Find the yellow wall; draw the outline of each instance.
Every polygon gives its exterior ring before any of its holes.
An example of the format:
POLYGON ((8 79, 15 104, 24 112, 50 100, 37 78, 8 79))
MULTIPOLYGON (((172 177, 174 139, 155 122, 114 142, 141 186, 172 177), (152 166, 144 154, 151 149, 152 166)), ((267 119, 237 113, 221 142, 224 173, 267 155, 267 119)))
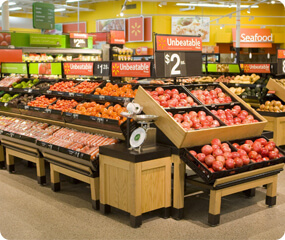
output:
MULTIPOLYGON (((203 15, 223 15, 231 13, 236 10, 229 8, 200 8, 196 7, 196 9, 192 11, 182 12, 178 9, 185 7, 179 7, 174 4, 176 3, 168 3, 167 6, 158 7, 158 2, 143 2, 143 6, 141 10, 141 4, 142 3, 133 1, 132 4, 136 3, 138 8, 124 11, 126 17, 137 16, 141 14, 141 11, 143 15, 153 15, 153 32, 159 33, 170 34, 171 32, 171 16, 166 16, 168 14, 179 16, 180 15, 188 16, 203 15), (165 16, 157 16, 159 13, 165 16)), ((285 25, 285 18, 256 18, 252 21, 248 21, 250 16, 285 16, 285 10, 282 4, 271 5, 273 4, 260 4, 258 9, 252 9, 249 15, 246 10, 241 12, 241 26, 244 28, 259 28, 259 26, 243 26, 243 24, 253 24, 276 25, 285 25)), ((124 1, 113 1, 90 4, 89 7, 95 10, 92 12, 80 12, 80 21, 87 21, 87 32, 96 32, 96 20, 100 19, 117 18, 124 1)), ((231 29, 235 27, 234 25, 227 26, 221 30, 219 25, 210 25, 210 42, 202 44, 204 45, 215 45, 216 35, 222 34, 227 32, 230 33, 231 29)), ((73 14, 68 18, 56 17, 56 23, 71 22, 77 22, 77 14, 73 14)), ((285 38, 285 27, 266 27, 271 29, 273 33, 278 33, 285 38)), ((128 43, 127 46, 135 48, 141 46, 153 47, 153 43, 128 43)), ((227 18, 224 18, 219 21, 219 24, 235 24, 236 19, 233 16, 231 19, 227 18)), ((211 21, 217 17, 210 17, 211 21)), ((24 14, 31 18, 32 15, 24 14)), ((285 39, 283 45, 285 45, 285 39)))

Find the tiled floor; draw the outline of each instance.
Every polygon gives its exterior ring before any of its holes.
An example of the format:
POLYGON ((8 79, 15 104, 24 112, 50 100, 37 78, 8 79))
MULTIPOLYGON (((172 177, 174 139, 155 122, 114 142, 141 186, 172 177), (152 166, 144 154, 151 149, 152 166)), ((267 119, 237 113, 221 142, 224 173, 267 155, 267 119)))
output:
POLYGON ((16 162, 16 174, 10 174, 5 170, 0 170, 0 231, 3 237, 10 240, 15 239, 34 239, 38 240, 45 239, 159 239, 267 239, 279 239, 285 234, 285 171, 279 175, 277 205, 269 209, 265 204, 265 189, 261 187, 256 190, 256 197, 248 199, 241 193, 222 198, 221 225, 214 227, 207 226, 207 217, 209 198, 207 193, 202 193, 185 198, 185 219, 178 221, 171 219, 162 219, 155 213, 150 213, 143 216, 143 225, 137 229, 130 228, 128 214, 116 210, 106 216, 92 209, 90 195, 89 186, 83 183, 74 184, 63 177, 62 192, 55 193, 50 189, 49 180, 47 186, 39 186, 36 181, 35 168, 28 168, 21 162, 16 162))

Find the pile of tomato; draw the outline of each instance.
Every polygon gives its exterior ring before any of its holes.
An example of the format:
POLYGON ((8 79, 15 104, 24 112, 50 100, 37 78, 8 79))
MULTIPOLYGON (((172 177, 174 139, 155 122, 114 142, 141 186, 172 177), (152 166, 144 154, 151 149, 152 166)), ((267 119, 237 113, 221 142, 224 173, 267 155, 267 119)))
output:
POLYGON ((67 112, 73 108, 79 103, 73 99, 71 100, 59 100, 54 104, 49 106, 49 109, 59 110, 65 112, 67 112))
POLYGON ((85 81, 81 83, 76 86, 71 88, 70 91, 71 92, 78 93, 89 94, 93 92, 95 88, 99 86, 102 83, 94 82, 85 81))
POLYGON ((72 81, 62 81, 60 82, 53 84, 55 85, 50 86, 49 90, 54 91, 65 92, 69 92, 69 91, 76 83, 72 81))
POLYGON ((128 84, 125 85, 121 87, 120 88, 117 84, 107 83, 105 87, 96 89, 94 94, 97 95, 102 95, 118 97, 123 97, 134 98, 136 94, 137 90, 133 90, 132 87, 132 85, 128 84))
POLYGON ((127 118, 121 116, 120 113, 128 110, 125 109, 127 108, 120 106, 122 105, 117 104, 114 106, 110 106, 110 102, 106 102, 105 104, 100 104, 93 101, 92 102, 88 102, 82 103, 77 105, 76 109, 72 109, 68 112, 79 114, 92 116, 117 120, 119 121, 119 124, 123 123, 126 119, 127 118))
POLYGON ((45 95, 41 95, 43 96, 38 97, 34 100, 28 103, 28 106, 38 107, 45 108, 52 103, 56 101, 56 97, 51 98, 47 98, 45 95))

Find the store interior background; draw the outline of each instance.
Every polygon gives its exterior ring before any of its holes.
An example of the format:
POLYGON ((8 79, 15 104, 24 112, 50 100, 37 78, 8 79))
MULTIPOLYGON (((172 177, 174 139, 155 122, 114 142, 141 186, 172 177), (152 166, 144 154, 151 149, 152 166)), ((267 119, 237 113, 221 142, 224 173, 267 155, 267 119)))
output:
MULTIPOLYGON (((127 9, 123 11, 124 16, 120 16, 120 14, 124 1, 99 1, 95 3, 91 0, 78 2, 66 3, 70 6, 78 7, 78 3, 81 8, 87 8, 91 11, 80 11, 78 16, 76 9, 59 12, 56 13, 55 23, 62 23, 86 22, 87 33, 96 32, 96 20, 103 19, 139 17, 139 16, 152 17, 152 30, 156 33, 171 34, 171 17, 177 16, 185 17, 189 16, 202 17, 210 17, 210 38, 209 42, 203 42, 204 46, 220 45, 221 61, 227 63, 235 61, 231 54, 235 52, 228 49, 232 40, 232 29, 235 28, 236 20, 236 13, 232 13, 232 17, 227 16, 219 19, 218 23, 213 20, 229 14, 237 10, 233 7, 221 8, 197 7, 193 10, 183 11, 179 10, 187 7, 181 6, 176 6, 177 1, 165 1, 161 2, 153 1, 131 1, 126 4, 136 4, 136 9, 127 9)), ((241 56, 241 61, 248 62, 276 62, 276 48, 285 48, 285 15, 284 6, 278 1, 266 1, 268 2, 258 4, 258 8, 251 8, 249 14, 247 9, 241 11, 241 28, 266 28, 270 29, 273 35, 273 47, 270 49, 264 49, 262 53, 253 53, 250 60, 247 50, 241 56), (266 56, 270 52, 270 59, 266 56)), ((23 3, 27 7, 17 11, 10 11, 10 16, 20 18, 18 19, 27 18, 32 22, 31 6, 33 1, 21 1, 16 0, 15 2, 19 4, 23 3)), ((144 46, 149 48, 153 48, 153 42, 136 42, 132 43, 125 43, 126 47, 133 48, 144 46)), ((9 30, 19 32, 35 32, 40 33, 40 30, 31 28, 16 28, 13 23, 9 30)), ((261 1, 241 1, 241 4, 253 4, 261 1)), ((52 1, 55 3, 63 3, 66 1, 52 1)), ((228 3, 236 3, 236 1, 225 1, 228 3)), ((60 6, 56 4, 56 8, 60 8, 60 6)))

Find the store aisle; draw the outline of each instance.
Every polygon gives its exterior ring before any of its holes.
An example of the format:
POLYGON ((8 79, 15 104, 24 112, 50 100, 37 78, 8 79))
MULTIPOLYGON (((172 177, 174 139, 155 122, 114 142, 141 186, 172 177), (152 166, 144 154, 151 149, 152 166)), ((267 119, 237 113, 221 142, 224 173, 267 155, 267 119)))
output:
POLYGON ((46 239, 151 239, 271 239, 280 239, 285 231, 285 171, 279 175, 277 205, 269 209, 265 204, 265 189, 259 187, 254 198, 248 199, 241 193, 223 198, 221 217, 221 225, 210 228, 207 224, 208 195, 203 192, 199 195, 191 196, 186 199, 186 205, 185 220, 177 221, 170 218, 166 220, 158 217, 156 213, 144 214, 142 227, 136 229, 130 228, 128 214, 116 210, 106 217, 97 211, 92 211, 89 186, 83 183, 73 184, 65 178, 62 184, 62 191, 57 193, 52 192, 49 185, 42 187, 37 184, 35 170, 25 166, 20 162, 16 162, 17 174, 10 174, 4 170, 0 170, 0 231, 3 237, 10 240, 15 239, 35 239, 39 240, 46 239))

